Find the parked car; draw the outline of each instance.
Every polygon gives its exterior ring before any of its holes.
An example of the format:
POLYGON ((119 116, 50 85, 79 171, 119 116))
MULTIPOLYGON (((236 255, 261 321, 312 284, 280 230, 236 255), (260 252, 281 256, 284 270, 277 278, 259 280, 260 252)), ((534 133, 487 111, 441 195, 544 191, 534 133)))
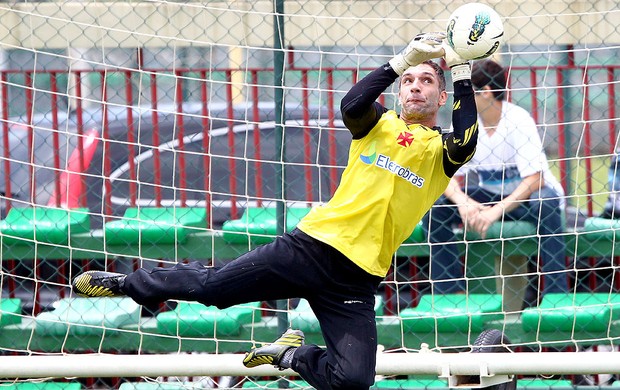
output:
MULTIPOLYGON (((207 207, 207 198, 212 202, 212 226, 216 229, 229 219, 240 215, 248 205, 269 204, 283 191, 286 201, 304 203, 325 201, 330 197, 348 156, 347 152, 351 137, 339 119, 335 119, 333 129, 329 126, 326 109, 311 109, 308 113, 310 126, 304 126, 302 107, 287 108, 281 148, 284 158, 280 158, 272 104, 260 104, 258 110, 259 120, 254 122, 251 107, 236 105, 231 115, 225 105, 211 105, 207 120, 201 115, 202 105, 198 103, 187 103, 182 106, 183 118, 176 114, 176 106, 160 105, 156 111, 149 107, 128 108, 113 106, 107 107, 107 126, 103 126, 105 113, 99 108, 84 110, 82 118, 83 137, 78 136, 78 118, 76 113, 65 115, 58 113, 58 125, 53 127, 52 114, 36 115, 30 123, 23 118, 11 118, 3 128, 7 130, 0 138, 0 193, 0 211, 4 218, 9 201, 11 207, 27 207, 35 204, 68 207, 86 206, 90 210, 92 229, 102 228, 106 216, 115 217, 122 216, 126 208, 133 206, 188 206, 207 207), (83 139, 82 148, 78 148, 78 139, 83 139)), ((33 263, 20 261, 13 266, 5 262, 2 295, 21 298, 24 315, 51 309, 59 294, 58 285, 39 282, 57 280, 58 265, 55 261, 38 263, 38 282, 35 286, 33 263)))
POLYGON ((75 113, 63 116, 59 113, 57 131, 53 127, 51 114, 35 116, 30 126, 23 118, 11 118, 8 124, 8 148, 0 136, 0 151, 4 164, 9 163, 11 168, 0 170, 0 190, 4 196, 0 211, 5 216, 8 201, 15 207, 61 203, 65 206, 74 207, 83 204, 82 195, 92 215, 93 228, 102 227, 103 216, 120 216, 129 206, 206 206, 207 200, 211 201, 213 226, 218 226, 248 205, 269 203, 282 198, 279 194, 281 190, 288 202, 320 202, 329 199, 347 159, 347 151, 351 137, 338 118, 329 126, 326 109, 312 108, 306 114, 306 126, 303 107, 287 107, 282 142, 279 146, 275 127, 273 103, 258 104, 258 120, 253 120, 254 111, 247 105, 235 105, 231 113, 225 104, 210 105, 208 119, 201 115, 202 103, 184 103, 182 109, 183 115, 176 114, 176 105, 159 106, 156 111, 149 107, 135 107, 130 110, 124 107, 108 106, 106 113, 107 126, 103 126, 105 113, 101 108, 84 110, 82 117, 84 135, 83 152, 78 147, 78 118, 75 113), (280 146, 284 157, 279 157, 280 146))

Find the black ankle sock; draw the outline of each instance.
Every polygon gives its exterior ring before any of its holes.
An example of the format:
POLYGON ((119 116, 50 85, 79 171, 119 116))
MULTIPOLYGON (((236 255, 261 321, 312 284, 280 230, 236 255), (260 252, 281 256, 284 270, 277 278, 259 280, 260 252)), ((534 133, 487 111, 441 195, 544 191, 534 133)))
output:
POLYGON ((292 359, 295 352, 297 348, 289 348, 284 354, 284 355, 278 365, 282 368, 286 369, 291 368, 292 359))
POLYGON ((120 292, 124 294, 125 293, 124 288, 125 283, 126 275, 124 275, 119 278, 118 283, 119 292, 120 292))

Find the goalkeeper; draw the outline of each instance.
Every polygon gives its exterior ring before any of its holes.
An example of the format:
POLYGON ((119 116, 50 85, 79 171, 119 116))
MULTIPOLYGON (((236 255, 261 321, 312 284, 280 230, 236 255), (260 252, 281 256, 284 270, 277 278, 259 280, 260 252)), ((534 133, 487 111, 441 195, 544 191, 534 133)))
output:
POLYGON ((445 189, 458 168, 468 161, 474 153, 477 139, 477 114, 471 82, 470 64, 456 55, 444 42, 444 33, 425 33, 417 36, 404 51, 354 85, 341 102, 342 118, 352 135, 348 164, 335 195, 327 204, 314 208, 293 231, 243 255, 221 268, 206 267, 197 262, 167 268, 141 269, 127 275, 98 271, 87 271, 73 280, 73 289, 78 294, 92 297, 126 295, 141 304, 149 305, 172 299, 192 301, 223 308, 242 303, 299 297, 307 299, 318 319, 327 348, 304 344, 304 334, 297 330, 289 330, 272 344, 251 350, 242 361, 248 368, 270 363, 281 369, 292 368, 313 387, 319 389, 367 389, 374 383, 377 342, 374 302, 378 286, 389 270, 394 253, 445 189), (454 85, 453 132, 442 134, 437 124, 438 111, 448 100, 443 70, 432 59, 442 56, 450 68, 454 85), (400 115, 375 102, 383 92, 399 79, 400 115))

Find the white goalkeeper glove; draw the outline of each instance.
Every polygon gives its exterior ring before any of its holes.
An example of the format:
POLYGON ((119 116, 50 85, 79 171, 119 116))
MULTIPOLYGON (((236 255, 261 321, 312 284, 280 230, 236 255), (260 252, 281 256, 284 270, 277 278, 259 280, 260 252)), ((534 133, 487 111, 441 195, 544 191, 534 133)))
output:
POLYGON ((441 45, 446 35, 444 32, 432 32, 430 33, 426 33, 418 34, 401 53, 393 57, 389 62, 390 65, 395 72, 400 76, 411 66, 415 66, 427 60, 441 57, 444 52, 441 45))
POLYGON ((469 60, 464 59, 451 48, 447 43, 443 43, 444 57, 445 61, 449 68, 450 68, 453 82, 461 80, 471 79, 471 64, 469 60))

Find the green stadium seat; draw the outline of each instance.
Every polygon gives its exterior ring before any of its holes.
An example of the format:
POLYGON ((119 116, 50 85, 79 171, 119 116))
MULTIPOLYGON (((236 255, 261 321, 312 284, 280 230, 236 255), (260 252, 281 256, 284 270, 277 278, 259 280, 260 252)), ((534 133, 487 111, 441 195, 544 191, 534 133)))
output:
POLYGON ((0 234, 5 245, 21 244, 22 245, 30 245, 36 242, 43 243, 65 245, 68 243, 70 235, 88 232, 90 229, 90 220, 87 208, 66 209, 54 208, 39 206, 41 207, 13 208, 11 209, 4 220, 0 221, 0 234))
MULTIPOLYGON (((439 379, 386 379, 376 382, 372 389, 392 389, 396 390, 425 389, 431 388, 434 389, 442 388, 448 390, 448 380, 437 378, 439 379)), ((528 378, 517 380, 517 388, 524 390, 573 390, 574 388, 570 380, 528 378)))
POLYGON ((35 317, 36 331, 50 335, 63 336, 67 334, 74 335, 100 335, 104 333, 109 334, 128 325, 138 325, 141 307, 130 298, 124 297, 106 297, 104 298, 65 298, 56 302, 54 311, 40 313, 35 317))
POLYGON ((405 240, 404 244, 411 243, 423 243, 427 242, 426 235, 426 233, 423 227, 423 223, 421 220, 416 226, 413 231, 411 235, 405 240))
MULTIPOLYGON (((534 236, 538 233, 535 225, 529 222, 523 221, 504 221, 502 222, 494 222, 489 228, 486 235, 485 240, 491 240, 505 238, 514 238, 534 236)), ((479 234, 472 230, 467 230, 464 237, 468 240, 480 240, 481 238, 479 234)))
POLYGON ((20 324, 22 320, 21 314, 21 300, 17 298, 4 298, 0 300, 0 328, 7 325, 20 324))
POLYGON ((237 305, 221 310, 211 306, 209 307, 199 303, 181 301, 174 310, 158 314, 156 318, 158 331, 163 334, 184 336, 189 337, 203 337, 226 336, 238 335, 244 325, 251 324, 258 321, 262 318, 259 302, 237 305))
MULTIPOLYGON (((435 379, 382 379, 376 382, 370 389, 416 390, 429 389, 448 389, 448 382, 444 379, 439 378, 435 379)), ((202 388, 203 385, 197 382, 124 382, 119 388, 119 390, 172 390, 193 389, 202 388)), ((517 388, 523 390, 575 390, 570 380, 562 379, 552 379, 525 378, 517 380, 517 388)), ((280 381, 276 380, 267 380, 251 381, 249 380, 244 382, 241 388, 278 388, 280 381)), ((311 388, 308 383, 302 380, 287 380, 288 388, 295 389, 304 389, 311 388)))
POLYGON ((572 384, 571 380, 561 379, 551 379, 529 378, 526 378, 517 380, 517 388, 524 390, 571 390, 575 389, 572 384))
POLYGON ((199 382, 191 382, 187 381, 179 382, 162 382, 124 382, 119 386, 119 390, 173 390, 196 389, 204 389, 204 384, 199 382))
POLYGON ((78 390, 82 389, 81 383, 77 382, 65 382, 47 381, 42 382, 16 382, 6 383, 0 382, 0 386, 2 389, 23 390, 78 390))
POLYGON ((400 313, 405 331, 418 332, 477 332, 482 331, 486 322, 500 319, 502 315, 502 299, 500 294, 447 294, 439 295, 427 294, 422 296, 419 303, 416 307, 403 309, 400 313))
MULTIPOLYGON (((485 249, 481 250, 471 249, 469 253, 468 271, 473 281, 469 286, 477 292, 491 292, 494 287, 496 292, 502 294, 503 310, 509 313, 513 313, 521 310, 528 282, 527 271, 528 256, 512 253, 504 253, 490 257, 485 249), (499 277, 481 280, 476 278, 482 277, 495 276, 499 277), (493 262, 487 261, 493 258, 493 262), (495 280, 495 286, 492 285, 495 280)), ((534 224, 524 221, 505 221, 492 223, 488 230, 484 241, 491 241, 498 245, 503 245, 503 240, 517 239, 536 236, 537 230, 534 224)), ((465 234, 465 239, 471 241, 478 241, 482 240, 479 234, 469 229, 465 234)))
MULTIPOLYGON (((242 388, 264 388, 275 389, 282 388, 282 380, 275 380, 271 381, 263 380, 256 381, 252 380, 248 380, 243 383, 242 388)), ((306 381, 300 380, 286 380, 285 385, 286 383, 288 389, 313 389, 306 381)))
MULTIPOLYGON (((310 306, 309 302, 305 299, 300 299, 300 300, 296 308, 291 311, 289 315, 289 319, 293 328, 301 330, 308 333, 316 332, 320 332, 320 326, 317 319, 310 306)), ((382 296, 378 295, 375 298, 375 312, 377 316, 383 315, 384 303, 382 296)))
POLYGON ((545 295, 540 305, 536 307, 526 308, 521 316, 522 326, 525 331, 553 332, 560 331, 566 331, 570 332, 581 331, 604 332, 610 328, 611 322, 620 318, 620 294, 596 293, 550 293, 545 295))
POLYGON ((384 379, 376 382, 370 389, 392 389, 396 390, 421 389, 433 388, 434 389, 439 388, 448 389, 448 381, 444 379, 384 379))
POLYGON ((184 243, 193 229, 206 226, 206 212, 205 208, 149 207, 147 208, 131 208, 127 209, 122 219, 109 222, 104 227, 106 244, 167 244, 184 243))
POLYGON ((596 257, 613 257, 620 238, 620 219, 611 219, 599 217, 589 217, 584 220, 582 227, 576 231, 576 235, 575 240, 578 245, 575 249, 576 255, 583 257, 591 256, 596 257))
MULTIPOLYGON (((486 239, 489 240, 505 238, 515 238, 532 236, 537 235, 536 228, 532 223, 524 221, 505 221, 502 223, 497 222, 492 224, 487 233, 486 239)), ((426 234, 421 221, 416 226, 409 238, 404 243, 423 243, 427 242, 426 238, 426 234)), ((472 230, 468 230, 465 235, 466 240, 481 240, 480 235, 472 230)))
MULTIPOLYGON (((370 389, 416 390, 429 389, 448 389, 448 382, 444 379, 436 378, 438 379, 383 379, 376 382, 370 389)), ((575 390, 570 380, 560 379, 550 379, 526 378, 517 381, 517 388, 523 390, 575 390)), ((119 388, 119 390, 171 390, 194 389, 199 388, 200 383, 184 382, 175 383, 173 382, 124 382, 119 388)), ((265 388, 276 389, 281 387, 281 380, 262 380, 256 381, 248 380, 243 383, 242 388, 252 389, 265 388)), ((286 383, 288 389, 307 389, 311 388, 309 384, 302 380, 287 380, 286 383)))
POLYGON ((597 238, 606 238, 611 239, 620 237, 620 220, 604 218, 600 217, 591 217, 584 220, 584 225, 582 231, 592 233, 597 232, 597 238))
MULTIPOLYGON (((383 379, 376 382, 371 388, 372 389, 416 390, 429 389, 444 389, 448 390, 448 381, 445 379, 438 378, 434 379, 383 379)), ((527 379, 517 381, 517 388, 525 390, 565 390, 574 389, 570 381, 568 380, 527 379)), ((278 388, 280 382, 275 380, 271 381, 260 380, 262 381, 245 381, 242 388, 278 388)), ((288 388, 295 389, 301 389, 312 388, 304 381, 298 379, 293 381, 287 381, 288 388)))
MULTIPOLYGON (((246 209, 240 219, 226 221, 222 226, 224 240, 229 243, 247 243, 249 238, 251 243, 258 244, 271 243, 277 234, 277 211, 275 207, 251 207, 246 209)), ((286 231, 289 232, 293 230, 304 216, 309 212, 311 208, 305 207, 288 207, 286 214, 286 231)))
MULTIPOLYGON (((611 257, 614 255, 615 249, 620 239, 620 220, 616 219, 611 219, 599 217, 590 217, 585 219, 583 226, 577 233, 578 235, 578 252, 586 252, 586 255, 598 257, 604 256, 611 257)), ((581 257, 586 257, 582 253, 581 257)))

